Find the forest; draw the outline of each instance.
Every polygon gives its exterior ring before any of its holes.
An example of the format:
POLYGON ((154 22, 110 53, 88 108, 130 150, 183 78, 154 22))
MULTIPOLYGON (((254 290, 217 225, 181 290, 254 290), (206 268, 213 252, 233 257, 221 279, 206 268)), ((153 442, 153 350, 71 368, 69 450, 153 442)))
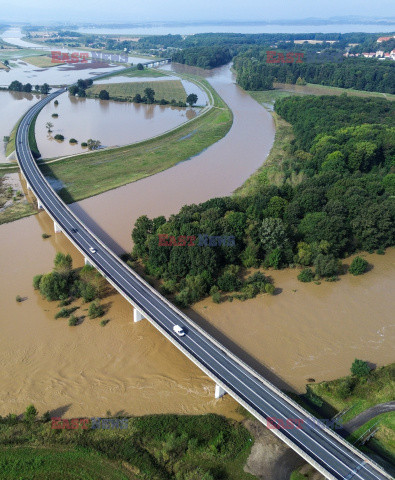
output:
POLYGON ((372 91, 395 94, 395 63, 390 60, 383 61, 361 58, 356 59, 336 58, 318 62, 316 56, 313 60, 306 57, 304 63, 292 63, 268 64, 266 50, 258 49, 245 51, 234 58, 233 65, 237 75, 237 83, 246 90, 265 90, 273 88, 273 82, 296 84, 300 82, 305 82, 343 88, 351 88, 359 90, 372 91))
POLYGON ((242 292, 230 298, 248 299, 262 292, 273 293, 269 277, 259 272, 247 278, 243 278, 243 268, 281 268, 289 266, 300 266, 309 270, 311 278, 335 280, 342 271, 341 259, 358 250, 380 251, 395 243, 395 211, 393 198, 395 194, 395 177, 393 161, 395 150, 394 104, 385 100, 343 96, 307 97, 286 97, 276 103, 276 111, 294 126, 295 140, 289 147, 290 170, 299 173, 302 180, 298 185, 285 180, 281 185, 262 184, 247 196, 235 196, 213 199, 198 205, 187 205, 167 220, 163 217, 150 219, 143 215, 136 221, 132 234, 134 244, 133 257, 142 263, 147 274, 162 280, 162 292, 173 296, 176 303, 186 306, 209 294, 217 301, 221 301, 221 294, 228 292, 242 292), (169 246, 159 246, 159 234, 177 237, 203 234, 216 236, 231 235, 235 237, 235 246, 180 246, 175 242, 169 246))

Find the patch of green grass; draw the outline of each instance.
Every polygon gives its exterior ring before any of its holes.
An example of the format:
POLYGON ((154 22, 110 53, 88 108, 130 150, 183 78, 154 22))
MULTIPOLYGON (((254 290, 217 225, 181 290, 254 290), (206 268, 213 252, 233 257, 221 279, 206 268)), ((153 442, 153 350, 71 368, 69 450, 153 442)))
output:
POLYGON ((27 202, 23 201, 15 202, 4 210, 0 212, 0 225, 14 221, 24 217, 32 215, 37 213, 33 205, 27 202))
POLYGON ((36 159, 40 157, 41 155, 38 149, 35 136, 35 127, 36 121, 38 114, 34 116, 34 117, 30 124, 29 129, 28 135, 29 145, 34 158, 36 159))
POLYGON ((395 94, 390 94, 378 92, 373 92, 351 89, 308 83, 305 85, 295 85, 280 83, 275 83, 275 91, 291 94, 306 95, 340 95, 346 93, 347 95, 363 97, 376 97, 385 98, 392 101, 395 100, 395 94))
POLYGON ((354 444, 359 440, 356 446, 359 446, 359 442, 375 430, 378 429, 371 440, 365 445, 371 450, 390 461, 391 463, 395 464, 395 412, 388 412, 378 416, 369 421, 351 434, 347 440, 354 444))
POLYGON ((9 447, 0 450, 0 468, 2 480, 19 480, 23 478, 25 480, 90 480, 94 478, 96 480, 125 480, 136 478, 127 473, 125 469, 117 462, 108 460, 105 456, 95 452, 79 448, 48 448, 42 447, 38 448, 30 447, 15 448, 9 447))
POLYGON ((353 381, 354 385, 351 389, 351 394, 345 398, 341 395, 341 386, 351 377, 345 377, 331 381, 308 385, 312 392, 323 400, 338 412, 351 408, 342 418, 342 422, 345 423, 360 413, 375 405, 394 400, 395 396, 395 363, 392 364, 379 368, 373 371, 366 377, 361 378, 353 377, 353 381))
POLYGON ((144 70, 140 70, 136 69, 130 71, 124 74, 125 76, 130 77, 162 77, 167 76, 166 74, 161 72, 160 70, 153 68, 145 68, 144 70))
POLYGON ((51 57, 47 55, 40 55, 38 56, 30 56, 21 58, 21 60, 25 62, 40 68, 47 68, 55 66, 64 64, 66 62, 57 62, 52 61, 52 57, 51 57))
POLYGON ((144 97, 144 90, 147 88, 152 88, 155 92, 155 100, 159 100, 164 99, 170 102, 173 98, 177 102, 185 102, 186 98, 186 92, 180 80, 167 80, 166 81, 154 82, 136 82, 124 83, 102 84, 95 84, 86 91, 88 97, 98 97, 101 90, 106 90, 109 92, 110 98, 116 98, 125 99, 131 101, 137 93, 144 97))
POLYGON ((6 156, 9 156, 15 149, 15 142, 16 132, 19 125, 22 119, 22 117, 16 124, 13 128, 9 136, 9 140, 6 146, 6 156))
POLYGON ((186 160, 196 155, 225 136, 232 124, 233 119, 231 111, 213 89, 209 87, 208 82, 201 81, 203 88, 207 89, 215 99, 214 108, 200 115, 193 120, 173 130, 158 137, 128 146, 100 151, 90 154, 82 154, 50 163, 40 163, 40 167, 45 175, 61 180, 66 187, 59 191, 62 198, 69 203, 86 198, 157 173, 171 167, 179 162, 186 160))

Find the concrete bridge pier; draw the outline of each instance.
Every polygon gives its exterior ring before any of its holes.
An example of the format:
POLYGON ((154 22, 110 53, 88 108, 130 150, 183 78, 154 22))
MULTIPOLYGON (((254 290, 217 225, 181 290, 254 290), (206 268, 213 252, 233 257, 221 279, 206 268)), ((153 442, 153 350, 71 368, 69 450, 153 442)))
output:
POLYGON ((31 190, 30 184, 28 183, 26 183, 27 190, 31 190))
POLYGON ((144 318, 143 314, 138 310, 135 308, 134 307, 133 313, 134 323, 138 322, 144 318))
POLYGON ((222 397, 226 392, 222 387, 216 384, 215 387, 215 398, 217 399, 222 397))
POLYGON ((62 230, 59 225, 55 222, 54 223, 54 229, 55 233, 59 233, 63 231, 62 230))
POLYGON ((37 199, 37 203, 38 209, 42 209, 44 208, 43 205, 39 199, 37 199))
POLYGON ((84 264, 86 265, 93 266, 90 262, 88 258, 86 257, 84 257, 84 264))

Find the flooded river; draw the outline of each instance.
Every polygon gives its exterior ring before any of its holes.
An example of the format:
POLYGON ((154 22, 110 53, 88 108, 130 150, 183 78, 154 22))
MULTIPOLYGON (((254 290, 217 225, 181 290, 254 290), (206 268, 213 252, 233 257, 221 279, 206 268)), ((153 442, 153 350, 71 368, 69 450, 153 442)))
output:
MULTIPOLYGON (((37 216, 0 226, 1 264, 0 358, 1 366, 0 415, 23 411, 30 402, 40 410, 55 410, 63 416, 84 415, 103 415, 107 410, 137 414, 159 412, 201 413, 210 411, 236 417, 236 403, 228 396, 214 400, 214 384, 146 322, 132 323, 132 309, 120 295, 107 296, 102 302, 111 308, 106 316, 111 322, 101 328, 98 320, 85 319, 78 327, 69 327, 65 319, 53 320, 57 305, 43 301, 31 285, 33 274, 50 271, 55 251, 71 252, 76 266, 82 266, 82 257, 61 233, 55 236, 48 216, 43 211, 37 216), (40 237, 44 231, 53 234, 47 241, 40 237), (21 304, 15 301, 16 294, 27 298, 21 304)), ((393 249, 384 256, 367 256, 374 268, 362 277, 345 276, 339 282, 314 285, 298 283, 295 270, 270 272, 282 293, 275 296, 260 296, 251 301, 214 304, 209 300, 200 301, 190 313, 192 317, 279 386, 302 391, 308 378, 320 380, 346 374, 355 356, 379 365, 393 361, 393 339, 394 327, 390 302, 394 284, 393 270, 395 254, 393 249)), ((153 216, 175 212, 184 204, 203 201, 214 196, 229 194, 247 178, 264 160, 273 141, 274 129, 270 114, 237 87, 228 66, 211 72, 209 80, 233 110, 235 123, 225 138, 198 156, 157 175, 81 202, 72 206, 98 234, 119 252, 131 248, 130 232, 135 219, 142 214, 153 216)))

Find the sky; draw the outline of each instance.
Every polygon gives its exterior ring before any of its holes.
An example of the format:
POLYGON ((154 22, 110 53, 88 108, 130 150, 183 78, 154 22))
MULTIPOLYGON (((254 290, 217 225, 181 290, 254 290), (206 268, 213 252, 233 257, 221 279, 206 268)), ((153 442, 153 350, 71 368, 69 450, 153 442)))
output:
POLYGON ((302 19, 307 17, 328 18, 333 16, 356 15, 367 17, 386 17, 393 13, 394 0, 329 0, 184 0, 65 0, 61 1, 39 0, 0 0, 0 20, 4 21, 37 22, 59 21, 80 23, 85 22, 95 22, 108 23, 113 22, 132 23, 155 21, 193 21, 222 20, 239 21, 261 21, 302 19))

